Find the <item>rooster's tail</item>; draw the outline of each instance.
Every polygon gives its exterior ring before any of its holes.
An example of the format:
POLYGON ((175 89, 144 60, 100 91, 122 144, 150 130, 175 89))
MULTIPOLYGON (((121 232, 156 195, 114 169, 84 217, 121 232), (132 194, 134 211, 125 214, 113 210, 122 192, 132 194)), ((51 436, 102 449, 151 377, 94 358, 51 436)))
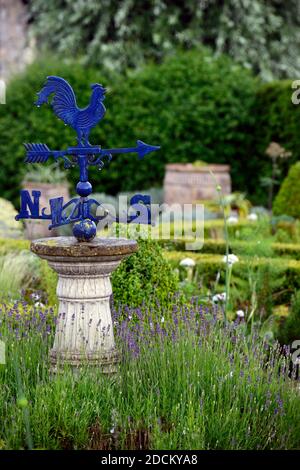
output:
POLYGON ((52 102, 53 109, 56 115, 61 119, 67 124, 71 124, 73 111, 74 112, 77 108, 75 95, 72 88, 67 81, 60 77, 54 76, 48 76, 46 81, 43 87, 39 93, 37 93, 38 97, 37 101, 35 103, 36 106, 40 106, 45 103, 47 103, 50 95, 54 94, 52 102))

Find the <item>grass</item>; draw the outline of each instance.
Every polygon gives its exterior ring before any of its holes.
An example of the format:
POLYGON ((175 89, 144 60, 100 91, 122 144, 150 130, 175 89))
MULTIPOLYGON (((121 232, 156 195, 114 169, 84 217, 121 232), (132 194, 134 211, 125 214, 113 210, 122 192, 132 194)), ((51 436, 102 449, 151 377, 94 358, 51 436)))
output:
POLYGON ((0 442, 3 449, 18 449, 32 447, 36 449, 300 449, 300 395, 291 376, 297 371, 290 368, 290 357, 280 355, 278 348, 271 348, 255 334, 245 336, 245 324, 236 322, 223 325, 218 310, 204 309, 196 303, 180 307, 174 299, 173 309, 168 311, 135 309, 126 308, 121 312, 113 312, 119 349, 123 352, 118 376, 110 377, 104 376, 97 370, 83 369, 76 378, 67 368, 60 376, 50 377, 48 353, 52 343, 55 319, 52 309, 33 308, 21 301, 11 307, 3 306, 0 315, 0 332, 7 346, 7 365, 0 365, 0 413, 2 420, 0 431, 0 442))
POLYGON ((4 256, 0 256, 0 300, 7 299, 16 299, 20 298, 22 289, 26 289, 32 283, 40 261, 31 253, 25 250, 15 253, 8 253, 4 256))

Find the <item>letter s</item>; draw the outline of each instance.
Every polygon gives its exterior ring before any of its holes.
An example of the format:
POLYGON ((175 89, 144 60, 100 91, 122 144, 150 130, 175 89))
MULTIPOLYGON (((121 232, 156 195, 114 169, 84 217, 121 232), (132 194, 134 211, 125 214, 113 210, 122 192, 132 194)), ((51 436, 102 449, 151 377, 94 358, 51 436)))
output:
POLYGON ((295 80, 294 82, 293 80, 291 87, 294 89, 296 89, 296 91, 292 93, 291 100, 294 105, 298 105, 300 102, 300 98, 299 96, 300 92, 300 88, 297 87, 300 87, 300 80, 295 80))

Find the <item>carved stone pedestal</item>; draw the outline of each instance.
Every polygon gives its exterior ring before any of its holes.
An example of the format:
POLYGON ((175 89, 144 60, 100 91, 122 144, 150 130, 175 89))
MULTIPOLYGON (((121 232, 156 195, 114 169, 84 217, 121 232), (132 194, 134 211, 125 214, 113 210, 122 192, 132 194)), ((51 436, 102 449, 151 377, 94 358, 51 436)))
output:
POLYGON ((110 306, 110 297, 112 292, 110 276, 124 258, 137 250, 137 244, 135 240, 117 239, 105 239, 95 238, 92 242, 80 243, 73 237, 58 237, 35 240, 31 244, 31 250, 40 257, 47 260, 49 264, 58 274, 57 294, 59 301, 59 307, 54 344, 50 353, 53 370, 57 371, 63 364, 68 364, 76 368, 84 364, 100 367, 104 373, 114 373, 118 362, 118 352, 116 352, 110 306))

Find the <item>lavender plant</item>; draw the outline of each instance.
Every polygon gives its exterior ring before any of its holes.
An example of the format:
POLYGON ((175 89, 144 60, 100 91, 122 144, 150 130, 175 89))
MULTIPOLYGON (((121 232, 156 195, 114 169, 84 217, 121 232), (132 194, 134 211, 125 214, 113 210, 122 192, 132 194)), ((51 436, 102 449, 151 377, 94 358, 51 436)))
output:
POLYGON ((287 349, 283 357, 277 347, 271 347, 259 337, 255 330, 249 335, 245 336, 245 323, 243 319, 224 324, 221 313, 217 307, 208 308, 198 304, 195 298, 190 304, 182 305, 175 297, 167 310, 159 305, 139 308, 113 307, 113 317, 118 346, 123 353, 117 380, 103 375, 96 369, 84 368, 77 377, 67 368, 57 378, 50 377, 48 356, 56 319, 53 310, 37 307, 31 307, 25 302, 17 302, 11 307, 3 305, 0 314, 0 333, 7 346, 6 365, 0 365, 0 413, 1 417, 0 440, 2 448, 11 449, 28 448, 28 431, 34 448, 45 449, 247 449, 295 449, 300 447, 300 399, 296 377, 296 367, 290 367, 290 354, 287 349), (19 394, 20 382, 27 413, 25 422, 19 394), (17 357, 20 378, 17 381, 14 364, 17 357), (26 424, 30 423, 30 429, 26 431, 26 424))

